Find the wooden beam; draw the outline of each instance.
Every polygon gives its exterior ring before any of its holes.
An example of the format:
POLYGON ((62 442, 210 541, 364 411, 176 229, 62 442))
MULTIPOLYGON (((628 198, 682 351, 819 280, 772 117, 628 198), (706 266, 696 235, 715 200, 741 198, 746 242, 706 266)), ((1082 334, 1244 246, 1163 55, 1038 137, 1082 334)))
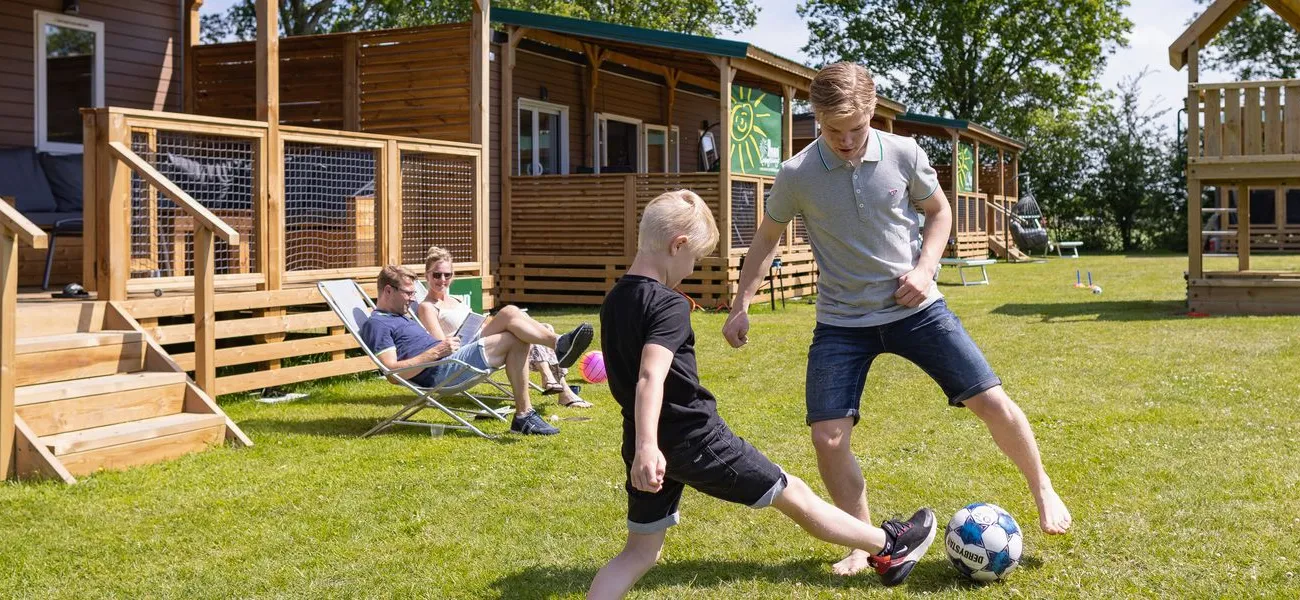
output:
POLYGON ((0 202, 0 229, 35 249, 43 249, 47 248, 48 239, 46 234, 38 227, 21 214, 15 207, 6 202, 0 202))
MULTIPOLYGON (((553 32, 538 30, 529 30, 526 38, 577 53, 587 55, 584 42, 553 32)), ((619 52, 606 50, 605 62, 617 63, 646 73, 657 74, 669 65, 662 65, 643 59, 619 52)), ((718 92, 717 81, 689 72, 681 71, 679 81, 711 91, 718 92)))
MULTIPOLYGON (((1202 254, 1202 245, 1204 241, 1202 234, 1202 210, 1203 198, 1201 182, 1194 177, 1189 176, 1187 180, 1188 190, 1188 213, 1187 222, 1189 263, 1188 268, 1188 275, 1190 279, 1201 278, 1203 265, 1202 254)), ((1226 224, 1226 213, 1223 218, 1226 224)))
POLYGON ((75 484, 76 480, 56 457, 41 443, 39 438, 26 424, 22 418, 14 415, 14 475, 19 478, 28 479, 43 477, 59 480, 66 484, 75 484))
MULTIPOLYGON (((9 231, 0 231, 0 482, 9 478, 15 438, 14 412, 16 380, 16 323, 18 264, 18 239, 9 231)), ((0 202, 0 207, 5 211, 15 211, 5 202, 0 202)))
POLYGON ((184 16, 183 63, 183 111, 194 115, 197 102, 196 94, 197 68, 197 62, 194 49, 198 46, 201 32, 199 12, 204 0, 186 0, 186 7, 184 16))
POLYGON ((361 96, 359 70, 359 36, 355 34, 349 34, 344 38, 343 52, 342 95, 343 129, 350 131, 360 131, 361 96))
POLYGON ((266 123, 268 155, 264 157, 265 172, 264 193, 265 217, 260 225, 265 227, 266 245, 258 249, 260 254, 266 254, 265 289, 274 290, 281 288, 284 268, 284 188, 283 143, 279 134, 280 114, 279 40, 278 3, 273 0, 256 0, 256 63, 257 67, 256 94, 256 120, 266 123))
POLYGON ((240 234, 209 211, 122 143, 118 141, 109 142, 109 149, 113 156, 127 164, 148 183, 160 190, 205 228, 212 230, 219 238, 233 246, 238 246, 240 242, 240 234))
POLYGON ((396 142, 390 142, 384 150, 376 152, 376 163, 381 166, 376 176, 380 187, 379 199, 379 213, 378 252, 380 265, 403 265, 401 220, 402 210, 402 201, 400 152, 396 142))
POLYGON ((958 163, 959 163, 959 149, 960 141, 959 134, 953 129, 951 133, 952 146, 951 153, 951 163, 952 193, 949 199, 952 217, 950 231, 950 239, 956 239, 960 230, 958 211, 958 204, 961 193, 960 186, 958 163))
POLYGON ((100 280, 98 284, 98 298, 102 300, 126 300, 126 283, 129 277, 127 260, 130 246, 130 221, 131 169, 127 162, 116 158, 110 148, 103 145, 116 143, 124 148, 131 142, 131 136, 123 115, 101 113, 100 147, 97 156, 100 180, 95 184, 98 196, 97 201, 102 219, 97 218, 98 231, 96 236, 99 246, 96 252, 97 269, 100 280))
POLYGON ((82 193, 83 211, 83 228, 82 282, 85 289, 89 291, 98 290, 97 257, 98 246, 96 241, 98 212, 100 208, 97 187, 100 178, 98 170, 100 166, 97 156, 98 148, 101 142, 100 130, 97 126, 100 111, 93 109, 87 109, 82 111, 83 125, 83 156, 82 163, 83 185, 82 193))
POLYGON ((788 85, 782 85, 783 97, 782 138, 782 161, 787 160, 793 155, 793 103, 796 93, 796 88, 788 85))
POLYGON ((679 69, 668 67, 662 67, 662 71, 665 79, 665 102, 663 108, 663 119, 664 123, 671 130, 673 123, 673 115, 675 108, 677 86, 682 73, 679 69))
POLYGON ((278 124, 280 111, 279 92, 279 44, 278 3, 274 0, 256 0, 256 108, 256 119, 271 124, 278 124))
POLYGON ((513 161, 517 141, 514 136, 514 123, 517 116, 514 99, 513 78, 517 55, 517 47, 526 30, 518 27, 507 27, 507 42, 502 48, 502 57, 500 83, 501 95, 499 105, 501 110, 499 129, 501 138, 499 144, 501 215, 501 251, 503 255, 511 255, 512 243, 511 225, 512 215, 511 192, 511 179, 513 175, 513 161))
POLYGON ((488 273, 492 261, 490 241, 491 232, 490 213, 490 72, 491 66, 489 60, 492 30, 490 16, 490 4, 488 0, 474 0, 471 48, 471 142, 479 145, 480 151, 475 167, 475 218, 474 228, 476 244, 476 260, 489 267, 483 271, 484 276, 488 273))
POLYGON ((215 333, 216 329, 214 286, 215 253, 213 232, 207 227, 197 227, 194 233, 194 244, 195 310, 194 318, 195 342, 195 370, 194 379, 199 388, 210 395, 214 395, 216 391, 215 333))
POLYGON ((719 87, 720 91, 718 151, 719 161, 719 227, 721 231, 719 249, 720 256, 729 256, 731 248, 731 229, 733 216, 731 209, 731 181, 730 138, 732 127, 731 86, 737 70, 731 66, 731 59, 714 57, 713 60, 719 71, 719 87))
POLYGON ((762 62, 749 58, 732 59, 732 65, 739 70, 762 78, 777 84, 791 86, 804 91, 808 91, 811 83, 811 79, 806 79, 762 62))
POLYGON ((1236 189, 1237 203, 1237 251, 1239 264, 1238 271, 1250 271, 1251 246, 1250 239, 1250 198, 1249 187, 1244 184, 1239 184, 1236 189))
POLYGON ((1215 35, 1244 9, 1249 0, 1217 0, 1198 17, 1191 24, 1168 49, 1168 55, 1171 66, 1176 70, 1182 69, 1187 59, 1187 50, 1193 43, 1197 43, 1200 47, 1205 47, 1215 35))

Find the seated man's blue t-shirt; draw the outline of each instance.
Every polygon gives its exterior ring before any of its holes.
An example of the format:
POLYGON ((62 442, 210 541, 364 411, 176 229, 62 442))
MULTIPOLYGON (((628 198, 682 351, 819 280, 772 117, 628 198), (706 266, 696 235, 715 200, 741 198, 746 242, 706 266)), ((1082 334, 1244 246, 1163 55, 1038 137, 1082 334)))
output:
MULTIPOLYGON (((376 356, 389 351, 395 351, 400 362, 420 355, 440 343, 416 321, 404 315, 399 315, 376 309, 360 329, 361 338, 376 356)), ((453 373, 459 372, 460 376, 447 383, 449 387, 473 377, 474 373, 454 364, 443 364, 425 369, 415 376, 408 378, 411 382, 424 387, 433 387, 453 373)), ((460 348, 448 358, 456 359, 478 369, 491 370, 481 341, 476 341, 460 348)))

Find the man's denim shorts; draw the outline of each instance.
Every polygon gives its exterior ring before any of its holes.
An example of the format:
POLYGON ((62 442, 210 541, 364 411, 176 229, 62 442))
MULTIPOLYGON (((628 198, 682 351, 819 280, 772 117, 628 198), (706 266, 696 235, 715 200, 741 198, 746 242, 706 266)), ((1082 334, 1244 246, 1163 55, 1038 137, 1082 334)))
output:
POLYGON ((841 327, 820 323, 816 325, 808 357, 806 388, 807 424, 852 416, 855 425, 859 418, 859 406, 869 368, 876 357, 882 353, 896 354, 916 364, 940 386, 951 406, 962 406, 967 399, 1001 384, 983 355, 944 300, 940 299, 921 311, 894 322, 871 327, 841 327))
MULTIPOLYGON (((476 368, 490 371, 494 369, 489 362, 481 339, 462 346, 455 352, 448 357, 462 361, 476 368)), ((425 369, 410 381, 422 387, 433 387, 440 384, 448 377, 463 367, 459 363, 448 363, 425 369)), ((448 383, 445 387, 452 387, 478 374, 466 369, 455 375, 455 380, 448 383)))

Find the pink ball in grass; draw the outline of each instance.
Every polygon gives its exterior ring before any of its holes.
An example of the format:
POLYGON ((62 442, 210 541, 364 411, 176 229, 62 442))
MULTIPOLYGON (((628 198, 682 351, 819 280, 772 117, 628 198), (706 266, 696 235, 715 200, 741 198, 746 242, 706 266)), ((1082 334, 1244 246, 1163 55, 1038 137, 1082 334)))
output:
POLYGON ((590 383, 602 383, 606 381, 607 377, 603 355, 602 351, 589 351, 580 358, 579 363, 580 372, 584 380, 590 383))

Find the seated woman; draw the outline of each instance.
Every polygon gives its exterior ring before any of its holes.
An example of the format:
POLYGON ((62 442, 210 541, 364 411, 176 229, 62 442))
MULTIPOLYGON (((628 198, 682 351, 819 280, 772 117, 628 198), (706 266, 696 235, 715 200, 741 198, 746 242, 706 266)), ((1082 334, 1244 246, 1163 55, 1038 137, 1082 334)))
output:
MULTIPOLYGON (((551 326, 537 322, 516 306, 507 305, 483 325, 479 337, 485 337, 501 333, 509 333, 518 339, 532 345, 529 361, 535 365, 539 360, 549 366, 553 359, 557 371, 571 366, 588 346, 594 334, 592 327, 585 322, 564 335, 557 335, 551 326)), ((419 320, 434 337, 441 340, 455 334, 471 313, 470 307, 448 292, 454 275, 452 256, 447 250, 432 246, 426 257, 426 278, 429 289, 428 295, 415 309, 419 320)), ((592 405, 579 397, 560 379, 554 386, 544 373, 543 378, 548 385, 547 391, 560 393, 559 405, 586 408, 592 405)), ((467 343, 473 340, 462 340, 467 343)))

